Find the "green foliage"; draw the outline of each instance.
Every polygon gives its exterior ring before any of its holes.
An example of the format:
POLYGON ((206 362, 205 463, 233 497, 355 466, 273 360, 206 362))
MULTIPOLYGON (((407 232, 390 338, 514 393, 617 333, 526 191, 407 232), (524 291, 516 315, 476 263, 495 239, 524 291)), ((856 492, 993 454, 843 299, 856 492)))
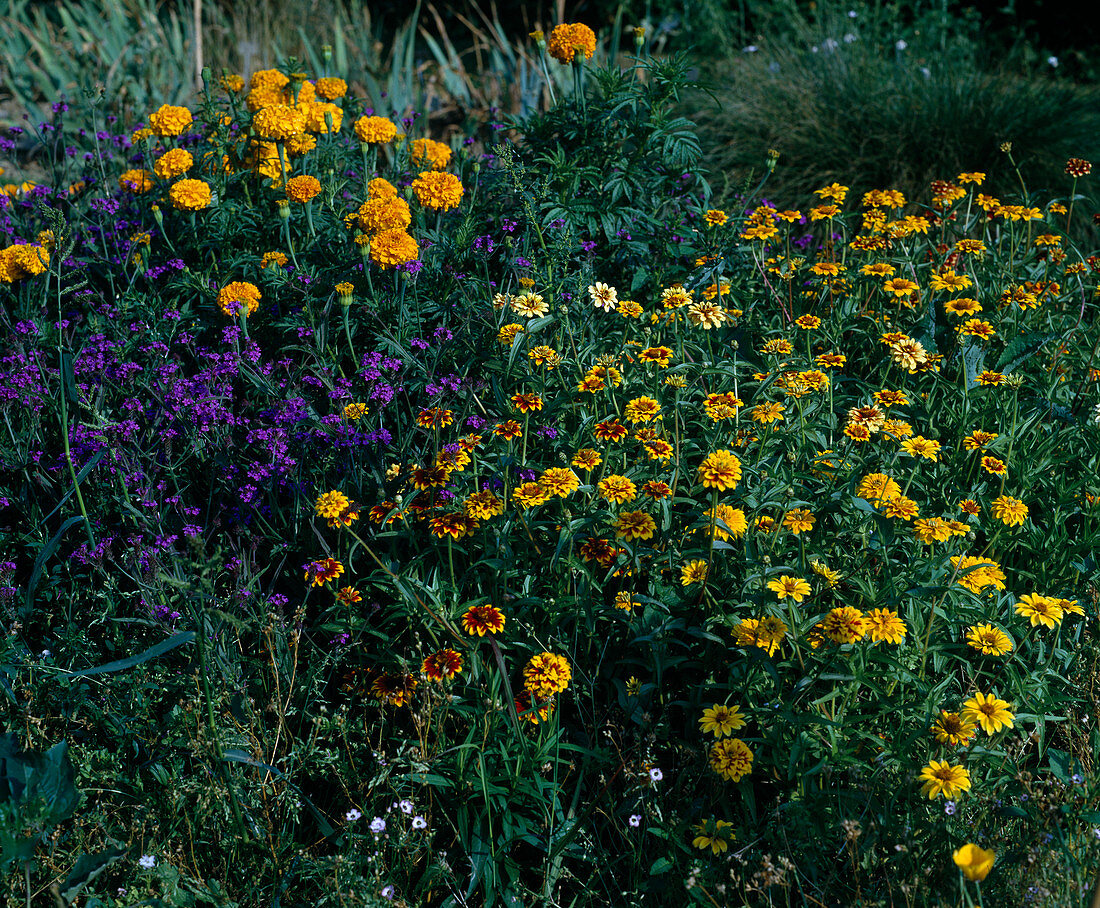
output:
POLYGON ((663 59, 649 57, 623 70, 608 67, 591 74, 593 85, 583 101, 578 93, 546 111, 516 121, 515 127, 523 137, 519 155, 528 172, 539 175, 530 187, 537 201, 537 221, 546 222, 562 221, 575 236, 599 240, 608 251, 601 256, 609 279, 629 285, 631 292, 652 279, 659 284, 670 263, 683 257, 688 247, 675 234, 688 231, 684 220, 699 198, 709 196, 710 188, 701 169, 702 152, 692 123, 676 113, 691 67, 687 57, 678 55, 663 59))
MULTIPOLYGON (((55 164, 50 187, 15 191, 5 209, 19 243, 1 251, 4 491, 0 511, 3 718, 20 736, 2 739, 5 817, 13 856, 42 858, 5 895, 65 878, 58 895, 93 905, 270 905, 943 904, 977 896, 950 858, 967 841, 996 850, 985 903, 1010 903, 1028 887, 1052 907, 1079 899, 1098 858, 1097 685, 1098 273, 1069 235, 1070 209, 1021 187, 1020 207, 982 207, 975 182, 873 209, 839 185, 797 200, 807 217, 751 202, 716 211, 701 169, 703 146, 677 108, 688 64, 644 55, 627 71, 584 69, 553 108, 525 119, 486 156, 463 144, 422 149, 414 120, 404 141, 362 146, 352 130, 369 102, 352 94, 337 101, 343 124, 265 145, 244 88, 205 86, 186 134, 93 140, 55 164), (938 792, 922 785, 936 760, 970 783, 938 792), (970 721, 978 693, 1003 700, 998 723, 970 721), (183 178, 205 182, 211 205, 180 204, 183 178), (979 648, 974 632, 989 623, 1008 641, 979 648), (186 174, 163 170, 184 149, 186 174)), ((296 79, 272 93, 315 114, 296 79)), ((1089 188, 1084 178, 1055 187, 1062 199, 1089 188)))
POLYGON ((20 748, 16 737, 11 734, 0 735, 0 870, 6 870, 12 862, 28 863, 32 860, 36 848, 55 826, 72 817, 81 799, 74 785, 74 769, 70 759, 66 742, 56 744, 43 754, 25 751, 20 748))
POLYGON ((989 172, 995 194, 1019 187, 999 145, 1010 141, 1029 185, 1051 192, 1068 157, 1096 158, 1099 152, 1096 88, 1082 86, 1042 73, 1039 62, 1022 71, 984 37, 977 16, 919 7, 910 22, 892 15, 892 8, 856 7, 858 18, 846 17, 847 4, 824 4, 813 22, 794 14, 785 20, 785 31, 769 29, 760 36, 755 52, 713 60, 705 73, 718 102, 702 96, 691 102, 691 113, 710 152, 707 163, 716 173, 739 174, 762 167, 767 149, 776 148, 782 156, 771 190, 782 206, 838 179, 860 194, 871 188, 895 187, 914 198, 934 179, 950 179, 963 170, 989 172))

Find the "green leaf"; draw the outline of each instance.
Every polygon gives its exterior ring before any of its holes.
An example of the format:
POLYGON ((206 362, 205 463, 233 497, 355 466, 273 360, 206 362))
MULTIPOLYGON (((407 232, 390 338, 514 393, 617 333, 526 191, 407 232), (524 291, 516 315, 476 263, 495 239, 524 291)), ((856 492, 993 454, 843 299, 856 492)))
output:
POLYGON ((95 855, 82 854, 78 859, 73 869, 59 888, 60 894, 66 901, 70 901, 78 895, 81 889, 93 880, 114 863, 127 854, 127 849, 119 848, 111 848, 106 851, 95 855))
POLYGON ((56 549, 64 533, 75 524, 83 520, 83 516, 74 516, 65 521, 54 536, 48 541, 36 559, 28 583, 25 602, 22 612, 24 618, 33 610, 34 594, 41 577, 46 562, 56 549))
POLYGON ((655 876, 664 874, 674 867, 673 863, 668 858, 662 857, 654 861, 650 866, 648 872, 649 876, 655 876))
POLYGON ((98 666, 70 673, 65 677, 72 678, 81 677, 127 670, 157 657, 191 641, 195 638, 195 632, 187 631, 172 636, 137 655, 98 666))

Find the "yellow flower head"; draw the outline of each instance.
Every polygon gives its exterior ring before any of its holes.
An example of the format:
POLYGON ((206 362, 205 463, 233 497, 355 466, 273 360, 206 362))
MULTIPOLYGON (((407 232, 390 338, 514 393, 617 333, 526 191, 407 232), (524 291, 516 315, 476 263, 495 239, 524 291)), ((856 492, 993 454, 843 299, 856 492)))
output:
POLYGON ((464 189, 458 177, 452 174, 435 171, 423 171, 412 184, 412 189, 421 205, 434 211, 446 211, 456 207, 463 197, 464 189))
POLYGON ((700 480, 704 487, 722 491, 735 489, 742 476, 741 461, 728 450, 722 449, 708 455, 698 469, 700 480))
POLYGON ((994 851, 984 849, 972 843, 967 843, 959 849, 954 851, 952 857, 961 872, 968 880, 980 882, 984 880, 991 870, 997 857, 994 851))
POLYGON ((580 23, 560 24, 553 29, 550 35, 547 48, 549 55, 563 64, 573 63, 579 53, 587 60, 592 58, 595 48, 596 40, 595 35, 591 28, 580 23))
POLYGON ((563 691, 568 687, 572 673, 570 664, 565 657, 545 651, 532 657, 524 669, 524 688, 534 697, 545 699, 563 691))

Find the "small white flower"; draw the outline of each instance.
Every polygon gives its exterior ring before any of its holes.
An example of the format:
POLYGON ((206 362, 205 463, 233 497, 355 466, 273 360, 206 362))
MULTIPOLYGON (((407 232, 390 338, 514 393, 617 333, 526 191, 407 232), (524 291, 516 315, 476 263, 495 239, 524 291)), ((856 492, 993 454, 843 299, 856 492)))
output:
POLYGON ((649 777, 652 782, 660 782, 663 778, 663 773, 661 769, 656 767, 649 770, 649 777))
POLYGON ((362 817, 362 813, 357 808, 351 808, 345 815, 346 822, 354 822, 358 820, 362 817))
POLYGON ((380 817, 376 817, 371 821, 370 828, 371 832, 377 835, 382 833, 386 828, 386 821, 380 817))
POLYGON ((1098 403, 1093 407, 1090 418, 1093 423, 1100 426, 1100 403, 1098 403))
POLYGON ((138 864, 143 868, 150 869, 156 865, 156 858, 152 855, 144 855, 139 858, 138 864))
POLYGON ((824 40, 822 44, 825 50, 832 51, 836 49, 840 44, 834 39, 830 37, 824 40))
POLYGON ((411 814, 414 808, 412 801, 407 799, 402 799, 398 804, 401 811, 405 814, 411 814))
POLYGON ((931 71, 929 67, 921 66, 920 70, 925 79, 931 79, 931 71))
POLYGON ((847 14, 849 18, 853 19, 857 18, 858 14, 856 10, 849 10, 847 14))
POLYGON ((749 45, 743 48, 743 53, 754 53, 758 51, 758 47, 755 45, 749 45))
POLYGON ((1052 67, 1057 67, 1059 64, 1059 58, 1053 54, 1052 56, 1048 57, 1046 62, 1052 67))
POLYGON ((815 45, 811 47, 811 52, 815 54, 819 52, 819 46, 815 45))
POLYGON ((903 39, 899 39, 895 45, 896 50, 901 51, 906 50, 908 46, 907 42, 903 39))
POLYGON ((391 900, 393 899, 395 890, 392 885, 386 885, 381 891, 381 895, 384 899, 391 900))
POLYGON ((640 826, 642 818, 641 815, 634 814, 630 816, 629 821, 629 826, 636 828, 640 826))
POLYGON ((844 35, 843 40, 844 42, 849 44, 854 42, 858 39, 856 34, 849 32, 844 35))
POLYGON ((427 821, 421 816, 415 816, 412 821, 412 829, 423 829, 427 827, 427 821))

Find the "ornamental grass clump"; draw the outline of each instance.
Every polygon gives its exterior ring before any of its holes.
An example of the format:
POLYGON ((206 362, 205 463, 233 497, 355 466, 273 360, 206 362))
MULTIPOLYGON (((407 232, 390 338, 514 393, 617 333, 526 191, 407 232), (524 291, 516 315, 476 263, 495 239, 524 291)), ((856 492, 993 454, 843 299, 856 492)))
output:
MULTIPOLYGON (((222 904, 620 904, 624 892, 653 904, 956 903, 981 887, 987 903, 1009 904, 1031 886, 1037 905, 1078 902, 1097 862, 1094 674, 1097 668, 1100 343, 1096 258, 1069 239, 1070 195, 1087 208, 1089 169, 1074 162, 1057 197, 1019 196, 1016 169, 942 173, 916 197, 886 186, 858 194, 834 180, 779 209, 755 197, 720 210, 689 152, 678 158, 654 132, 639 137, 638 162, 680 161, 673 171, 607 170, 610 109, 674 92, 675 67, 641 57, 644 79, 593 71, 531 127, 532 143, 483 149, 416 133, 416 119, 389 111, 409 133, 400 139, 335 74, 271 70, 207 85, 195 101, 68 159, 56 182, 0 195, 11 239, 0 252, 2 467, 0 498, 0 671, 4 760, 66 777, 63 738, 82 796, 39 814, 5 801, 1 859, 27 869, 4 882, 9 901, 70 875, 101 901, 128 893, 222 904), (585 171, 566 193, 569 154, 585 171), (597 187, 610 201, 585 214, 597 187)), ((585 33, 573 30, 562 45, 585 68, 585 33)))

